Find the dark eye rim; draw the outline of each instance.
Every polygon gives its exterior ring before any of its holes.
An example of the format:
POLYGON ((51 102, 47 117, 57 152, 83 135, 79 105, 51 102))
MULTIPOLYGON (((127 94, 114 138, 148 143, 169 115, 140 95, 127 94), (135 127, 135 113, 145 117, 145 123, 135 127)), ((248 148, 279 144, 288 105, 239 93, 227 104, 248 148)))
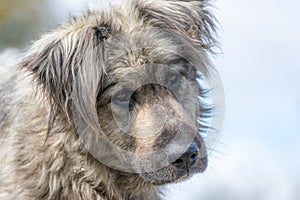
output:
POLYGON ((133 91, 126 89, 122 89, 124 90, 121 90, 112 95, 110 99, 110 103, 112 103, 118 106, 123 108, 127 108, 131 109, 135 104, 134 96, 134 92, 131 92, 133 91))

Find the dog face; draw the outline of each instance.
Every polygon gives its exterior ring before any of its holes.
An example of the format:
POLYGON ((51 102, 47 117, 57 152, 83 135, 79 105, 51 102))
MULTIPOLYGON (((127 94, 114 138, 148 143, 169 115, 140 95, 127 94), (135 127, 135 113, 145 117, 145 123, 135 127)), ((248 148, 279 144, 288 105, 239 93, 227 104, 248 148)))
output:
POLYGON ((98 115, 102 130, 115 145, 124 150, 134 153, 137 157, 137 162, 143 165, 156 166, 147 170, 142 166, 140 176, 146 181, 155 184, 162 184, 175 181, 197 172, 202 172, 206 168, 207 162, 205 145, 201 137, 198 133, 199 124, 196 118, 200 116, 200 109, 203 115, 209 111, 199 104, 198 97, 203 95, 197 80, 197 70, 192 64, 200 62, 201 56, 194 56, 191 44, 188 39, 168 30, 144 29, 119 35, 108 41, 105 47, 107 52, 105 66, 109 66, 107 70, 103 89, 99 91, 98 100, 98 115), (162 152, 169 155, 168 165, 160 165, 163 161, 162 152), (165 148, 173 141, 174 145, 172 149, 165 148), (180 145, 185 147, 180 150, 175 148, 180 145), (166 35, 169 41, 165 41, 166 35), (147 42, 151 37, 151 43, 147 42), (118 49, 117 53, 112 49, 118 49))
POLYGON ((204 171, 207 165, 207 158, 205 144, 199 133, 205 126, 198 121, 208 115, 210 109, 199 102, 198 96, 204 96, 205 91, 200 86, 196 80, 200 78, 199 71, 204 77, 209 73, 207 54, 209 44, 213 39, 210 32, 213 26, 208 13, 204 9, 204 2, 164 1, 165 8, 142 1, 130 2, 134 14, 124 13, 113 10, 110 14, 104 13, 90 12, 84 17, 73 19, 60 29, 37 42, 22 63, 22 67, 30 70, 34 74, 36 82, 43 90, 50 102, 52 111, 49 123, 49 132, 54 125, 55 116, 62 115, 70 122, 92 155, 105 164, 117 170, 137 174, 146 182, 157 185, 178 181, 192 174, 204 171))

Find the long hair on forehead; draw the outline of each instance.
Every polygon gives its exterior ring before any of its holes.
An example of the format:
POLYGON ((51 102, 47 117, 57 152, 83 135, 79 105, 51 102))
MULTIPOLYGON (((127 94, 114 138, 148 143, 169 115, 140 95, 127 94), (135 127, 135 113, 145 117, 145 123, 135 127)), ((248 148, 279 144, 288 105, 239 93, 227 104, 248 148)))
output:
POLYGON ((104 73, 103 49, 101 44, 108 34, 106 27, 97 27, 93 28, 87 27, 76 32, 72 32, 66 37, 57 39, 57 35, 51 34, 46 36, 32 47, 27 57, 21 63, 20 67, 25 68, 32 72, 37 87, 41 87, 44 92, 45 98, 49 99, 51 106, 51 110, 48 127, 48 134, 50 132, 58 112, 62 112, 71 123, 72 114, 71 110, 78 112, 85 121, 92 127, 98 127, 96 104, 97 95, 101 81, 100 81, 104 73))
POLYGON ((218 46, 218 42, 216 38, 216 24, 217 20, 212 14, 210 10, 211 7, 210 0, 186 0, 182 1, 176 0, 153 1, 149 0, 140 0, 136 3, 139 8, 139 15, 143 18, 145 22, 152 26, 168 28, 178 31, 178 32, 187 36, 196 43, 200 44, 203 49, 213 52, 213 47, 218 46))

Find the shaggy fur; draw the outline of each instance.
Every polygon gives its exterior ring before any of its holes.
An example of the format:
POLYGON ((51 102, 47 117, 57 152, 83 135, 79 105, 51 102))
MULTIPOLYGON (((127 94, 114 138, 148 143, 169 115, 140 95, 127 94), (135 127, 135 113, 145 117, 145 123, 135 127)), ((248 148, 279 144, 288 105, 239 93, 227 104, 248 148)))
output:
MULTIPOLYGON (((207 127, 188 115, 195 115, 203 119, 208 115, 209 109, 202 105, 198 106, 197 96, 203 96, 204 92, 197 83, 197 70, 205 77, 212 68, 209 64, 208 54, 215 43, 213 18, 207 9, 208 4, 206 0, 193 1, 165 0, 129 0, 121 6, 113 6, 107 11, 88 11, 84 16, 74 17, 54 31, 39 40, 24 54, 13 52, 7 52, 0 57, 0 195, 0 199, 97 199, 106 200, 129 199, 161 199, 161 188, 164 184, 179 181, 191 175, 205 170, 207 163, 204 142, 198 133, 193 143, 204 153, 188 171, 178 169, 172 165, 151 172, 137 173, 123 172, 101 163, 87 150, 80 140, 74 124, 74 112, 79 113, 85 123, 107 137, 122 149, 137 153, 147 163, 142 154, 144 152, 158 152, 180 130, 196 133, 207 127), (173 79, 172 86, 185 99, 178 102, 172 93, 159 85, 145 85, 137 89, 130 98, 130 107, 133 124, 130 128, 130 133, 138 135, 155 128, 162 117, 166 117, 166 124, 160 133, 147 140, 127 135, 123 136, 114 121, 110 103, 113 91, 125 91, 118 83, 126 83, 135 86, 142 82, 142 78, 135 75, 142 74, 147 77, 154 72, 145 66, 152 63, 157 63, 170 66, 192 84, 193 92, 177 79, 173 79), (167 108, 164 113, 154 112, 151 105, 160 104, 167 108), (156 28, 149 31, 138 31, 144 28, 156 28), (173 36, 172 31, 177 33, 179 37, 173 36), (184 110, 184 114, 180 114, 180 110, 184 110)), ((113 156, 103 148, 99 153, 113 156)), ((122 105, 122 98, 116 100, 122 105)), ((167 79, 169 75, 161 75, 167 79)))

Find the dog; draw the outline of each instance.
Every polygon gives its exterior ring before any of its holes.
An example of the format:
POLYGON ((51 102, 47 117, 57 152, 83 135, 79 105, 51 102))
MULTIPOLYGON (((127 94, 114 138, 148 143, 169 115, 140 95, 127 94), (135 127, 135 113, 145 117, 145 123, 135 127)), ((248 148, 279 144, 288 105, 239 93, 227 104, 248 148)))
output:
POLYGON ((22 53, 13 52, 1 54, 0 109, 0 199, 98 199, 102 200, 137 199, 162 199, 164 185, 181 181, 205 170, 208 162, 206 146, 200 132, 210 127, 202 121, 212 114, 212 108, 198 99, 206 96, 207 89, 198 83, 198 79, 208 78, 214 69, 210 62, 209 56, 215 44, 215 20, 213 14, 209 12, 210 2, 206 0, 129 0, 121 4, 111 5, 109 9, 87 11, 84 15, 70 18, 67 22, 34 43, 27 51, 22 53))

